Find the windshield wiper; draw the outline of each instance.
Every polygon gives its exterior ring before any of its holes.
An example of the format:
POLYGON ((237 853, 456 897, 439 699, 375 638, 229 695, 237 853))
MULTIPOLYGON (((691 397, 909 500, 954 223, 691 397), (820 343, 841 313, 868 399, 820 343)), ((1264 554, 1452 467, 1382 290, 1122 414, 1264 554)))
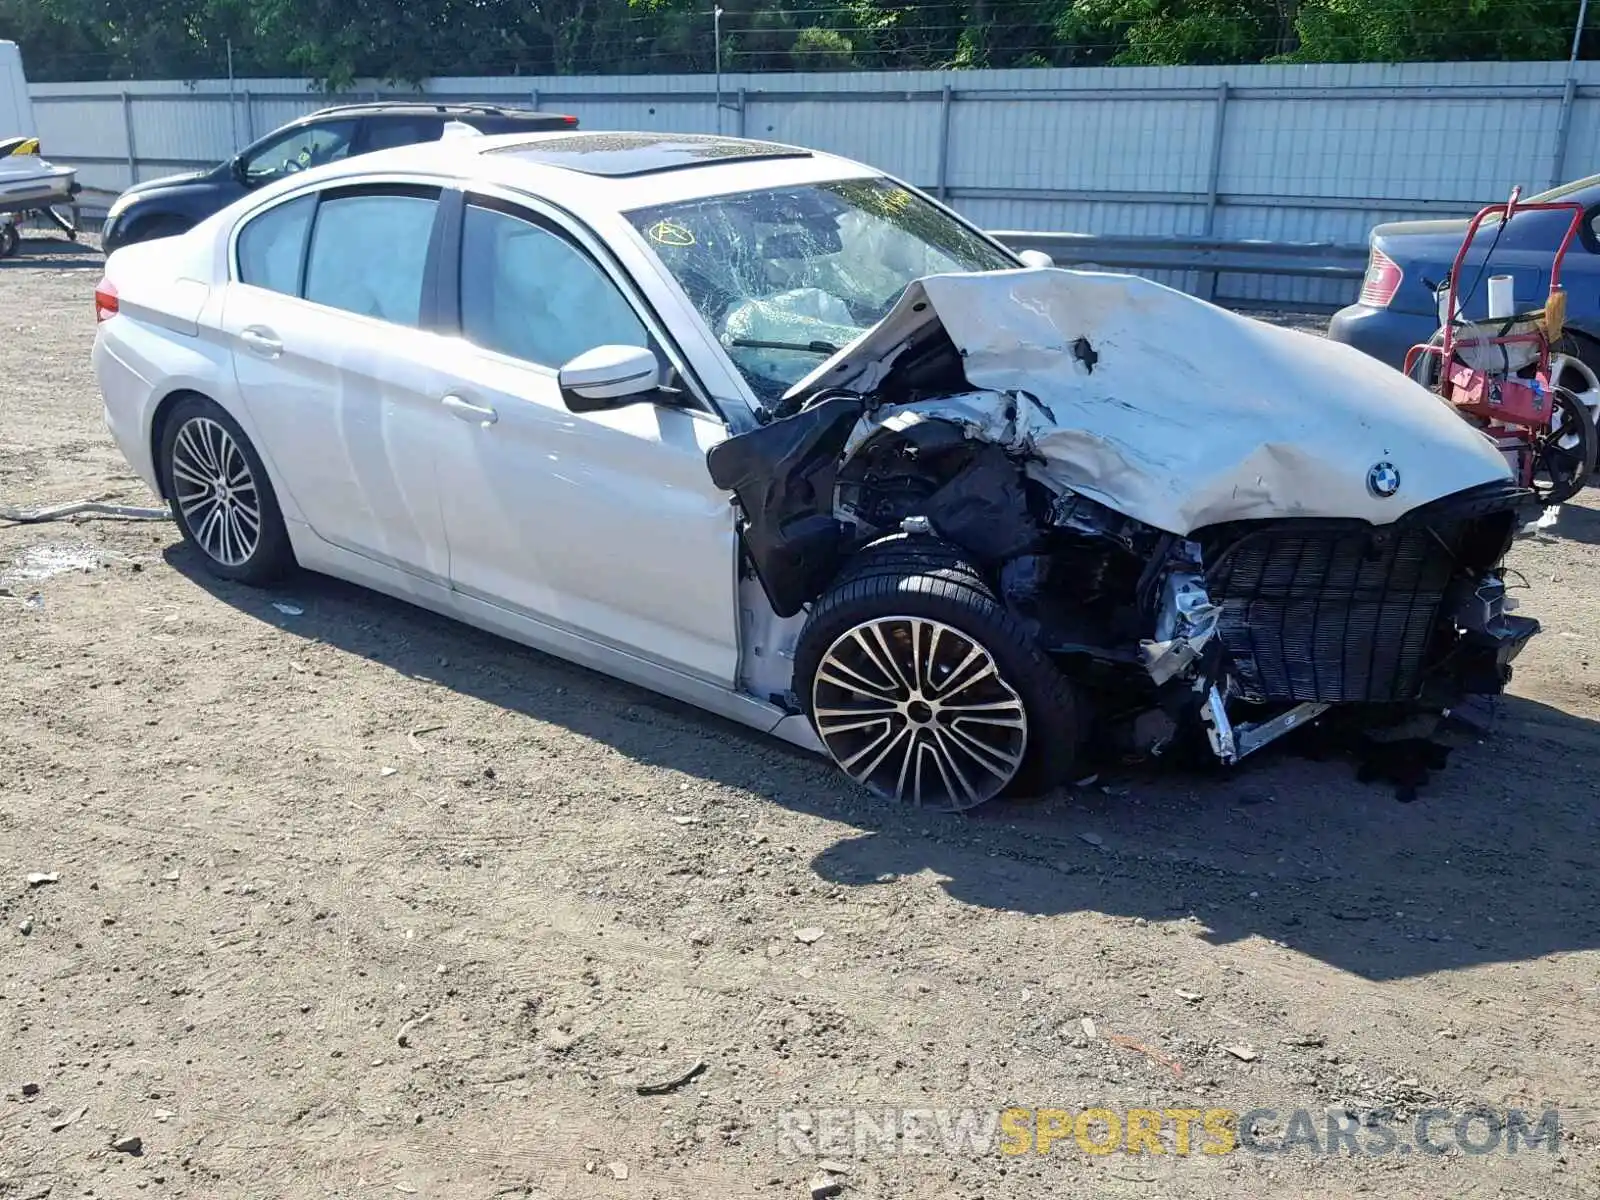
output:
POLYGON ((840 348, 833 344, 822 340, 813 340, 805 343, 797 342, 763 340, 743 338, 733 338, 729 344, 737 347, 808 352, 826 356, 836 354, 840 348))

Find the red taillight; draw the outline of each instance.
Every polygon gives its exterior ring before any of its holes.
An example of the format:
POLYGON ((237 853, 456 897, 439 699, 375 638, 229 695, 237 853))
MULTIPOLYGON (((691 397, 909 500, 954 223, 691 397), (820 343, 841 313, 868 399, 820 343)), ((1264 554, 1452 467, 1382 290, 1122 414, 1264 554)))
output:
POLYGON ((114 284, 107 279, 102 279, 95 291, 95 312, 97 323, 105 321, 119 312, 119 301, 117 289, 114 284))
POLYGON ((1398 290, 1403 279, 1403 272, 1397 264, 1380 250, 1374 247, 1371 252, 1368 267, 1360 293, 1360 302, 1365 305, 1381 308, 1388 306, 1398 290))
POLYGON ((574 116, 565 116, 562 118, 564 124, 569 127, 576 127, 578 124, 578 118, 574 116))

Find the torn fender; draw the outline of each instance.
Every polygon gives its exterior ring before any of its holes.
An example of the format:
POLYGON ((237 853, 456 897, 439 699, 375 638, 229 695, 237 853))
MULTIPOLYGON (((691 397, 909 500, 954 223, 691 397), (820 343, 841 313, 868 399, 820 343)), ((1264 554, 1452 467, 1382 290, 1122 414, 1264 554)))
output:
MULTIPOLYGON (((828 386, 873 396, 901 352, 937 323, 958 349, 972 395, 921 399, 909 406, 924 416, 958 420, 978 435, 1042 460, 1035 472, 1060 489, 1072 489, 1163 531, 1183 535, 1221 522, 1292 517, 1353 518, 1384 525, 1420 505, 1476 486, 1510 479, 1510 469, 1491 441, 1420 385, 1349 346, 1253 320, 1137 276, 1054 269, 929 276, 912 284, 886 318, 794 387, 791 400, 828 386), (1001 415, 1018 392, 1038 400, 1016 404, 1014 421, 1001 415)), ((873 415, 886 420, 902 407, 873 415)))
POLYGON ((863 412, 863 402, 852 397, 832 397, 798 413, 717 444, 707 453, 707 466, 715 486, 734 492, 743 514, 739 528, 746 552, 775 612, 780 617, 790 617, 822 591, 837 569, 846 529, 833 515, 834 489, 842 448, 863 412))

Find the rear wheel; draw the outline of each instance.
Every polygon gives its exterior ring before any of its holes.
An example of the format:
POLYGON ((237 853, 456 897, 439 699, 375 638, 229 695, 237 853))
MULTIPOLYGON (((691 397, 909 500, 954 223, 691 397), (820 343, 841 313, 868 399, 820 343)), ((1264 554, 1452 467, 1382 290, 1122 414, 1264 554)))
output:
POLYGON ((20 245, 20 235, 14 222, 10 221, 0 221, 0 258, 7 258, 17 253, 20 245))
POLYGON ((898 534, 864 550, 816 605, 797 645, 795 679, 822 742, 841 769, 876 794, 899 802, 948 810, 968 810, 1006 792, 1040 791, 1062 780, 1070 769, 1079 736, 1076 698, 1072 686, 994 596, 981 575, 952 548, 930 538, 898 534))
POLYGON ((294 563, 287 531, 262 462, 237 422, 216 403, 196 395, 180 400, 167 418, 162 434, 160 460, 166 494, 184 537, 202 556, 208 569, 219 577, 254 584, 265 584, 283 575, 294 563))

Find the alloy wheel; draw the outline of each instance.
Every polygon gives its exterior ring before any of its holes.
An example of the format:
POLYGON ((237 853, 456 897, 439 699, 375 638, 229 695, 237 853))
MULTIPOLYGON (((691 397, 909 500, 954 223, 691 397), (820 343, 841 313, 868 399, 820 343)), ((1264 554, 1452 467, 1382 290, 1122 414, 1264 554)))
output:
POLYGON ((1028 727, 1025 706, 986 648, 956 628, 924 617, 888 616, 860 623, 837 638, 821 659, 813 681, 812 714, 824 745, 844 772, 879 795, 907 803, 949 809, 969 809, 997 795, 1016 776, 1026 754, 1028 727))
MULTIPOLYGON (((1600 424, 1600 379, 1592 369, 1577 356, 1553 354, 1549 364, 1549 378, 1553 386, 1566 390, 1589 411, 1590 415, 1600 424)), ((1556 444, 1563 450, 1574 450, 1579 444, 1579 436, 1570 432, 1560 437, 1556 444)), ((1560 430, 1560 417, 1559 412, 1552 423, 1555 429, 1560 430)))
POLYGON ((262 529, 261 500, 251 468, 237 441, 220 423, 204 417, 188 419, 176 434, 171 456, 173 498, 182 519, 203 551, 217 562, 230 567, 242 566, 252 558, 260 543, 262 529))

